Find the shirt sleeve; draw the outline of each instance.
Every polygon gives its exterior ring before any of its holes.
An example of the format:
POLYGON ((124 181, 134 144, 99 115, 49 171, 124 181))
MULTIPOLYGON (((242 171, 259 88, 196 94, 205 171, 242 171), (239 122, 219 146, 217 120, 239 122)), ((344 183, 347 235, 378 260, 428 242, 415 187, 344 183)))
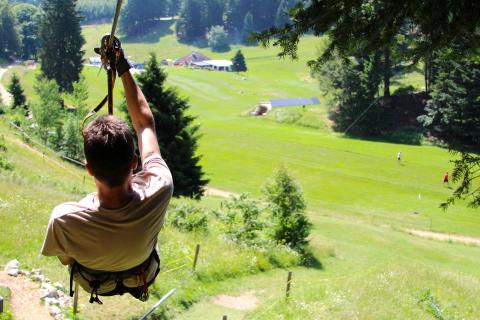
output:
POLYGON ((146 192, 147 197, 160 191, 168 192, 171 195, 173 192, 173 181, 171 173, 166 163, 163 158, 159 155, 152 155, 143 160, 143 170, 136 174, 132 182, 136 184, 146 192))
POLYGON ((58 211, 58 206, 53 212, 50 218, 46 231, 45 237, 41 251, 42 254, 46 256, 57 256, 68 255, 67 245, 67 241, 64 233, 59 222, 57 213, 58 211))

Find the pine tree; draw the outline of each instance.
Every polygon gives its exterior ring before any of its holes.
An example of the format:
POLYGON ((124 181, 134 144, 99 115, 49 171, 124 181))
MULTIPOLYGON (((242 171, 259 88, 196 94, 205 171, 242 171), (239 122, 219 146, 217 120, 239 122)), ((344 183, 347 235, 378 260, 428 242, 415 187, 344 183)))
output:
POLYGON ((24 91, 20 83, 20 81, 16 74, 14 73, 11 79, 10 83, 8 87, 8 92, 12 95, 13 99, 11 108, 14 109, 17 107, 20 107, 25 106, 26 102, 26 98, 24 94, 24 91))
POLYGON ((173 89, 165 87, 166 75, 163 70, 159 67, 156 57, 152 54, 146 65, 146 70, 138 76, 139 85, 144 93, 146 98, 150 105, 155 119, 157 135, 162 154, 168 165, 172 173, 175 186, 174 191, 174 195, 179 196, 186 196, 198 199, 204 194, 204 187, 208 182, 199 164, 200 156, 196 155, 199 125, 193 125, 194 117, 185 114, 189 106, 187 101, 179 97, 173 89))
POLYGON ((247 70, 247 68, 244 55, 242 54, 241 50, 238 50, 232 60, 233 65, 232 66, 232 71, 237 72, 246 72, 247 70))
POLYGON ((299 1, 293 0, 281 0, 281 1, 277 10, 275 18, 275 24, 277 27, 281 27, 290 22, 291 22, 291 20, 289 16, 289 10, 299 1))
POLYGON ((248 44, 249 42, 248 38, 251 33, 254 32, 255 27, 254 26, 253 15, 249 12, 248 11, 244 18, 243 25, 242 33, 243 35, 243 42, 248 44))
POLYGON ((470 59, 455 60, 445 55, 441 55, 436 60, 437 75, 432 88, 431 98, 427 103, 425 116, 421 116, 419 119, 432 134, 442 140, 451 148, 455 150, 476 151, 480 151, 480 64, 470 59))
POLYGON ((176 27, 176 33, 179 41, 187 42, 191 42, 198 39, 205 37, 206 33, 206 29, 203 24, 204 20, 202 17, 202 4, 200 0, 185 0, 182 5, 176 27))
POLYGON ((78 81, 82 68, 82 61, 84 53, 81 49, 85 41, 81 33, 80 18, 76 10, 76 0, 44 0, 42 7, 44 14, 40 27, 40 38, 43 46, 40 52, 41 65, 41 69, 44 75, 48 79, 54 79, 62 90, 67 91, 72 91, 72 83, 78 81))
POLYGON ((145 33, 147 31, 153 26, 158 19, 167 13, 167 1, 163 0, 129 0, 123 9, 120 21, 120 30, 128 36, 133 36, 145 33))

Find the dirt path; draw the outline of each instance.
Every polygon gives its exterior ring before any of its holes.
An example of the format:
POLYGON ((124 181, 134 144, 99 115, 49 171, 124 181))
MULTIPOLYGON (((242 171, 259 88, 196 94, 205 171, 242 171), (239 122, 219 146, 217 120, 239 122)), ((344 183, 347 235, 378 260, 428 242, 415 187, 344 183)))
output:
POLYGON ((14 319, 19 320, 52 320, 52 319, 46 306, 41 305, 40 300, 41 294, 37 284, 34 283, 24 276, 14 277, 8 276, 3 270, 0 274, 0 286, 7 287, 11 290, 11 297, 9 307, 11 312, 13 313, 14 319))
POLYGON ((421 230, 415 229, 406 229, 406 232, 413 235, 429 239, 437 240, 442 241, 448 241, 461 243, 471 245, 476 245, 480 246, 480 238, 449 234, 421 230))
POLYGON ((231 192, 221 190, 213 188, 206 188, 205 195, 210 196, 214 196, 226 198, 234 197, 238 196, 238 194, 231 192))
POLYGON ((214 298, 213 302, 218 305, 233 309, 242 310, 251 310, 255 309, 259 302, 258 298, 255 296, 253 291, 249 291, 242 294, 238 296, 234 296, 220 295, 214 298))
MULTIPOLYGON (((5 105, 10 105, 11 101, 12 98, 10 94, 6 89, 0 82, 0 97, 5 105)), ((9 68, 1 68, 0 66, 0 80, 1 80, 4 74, 8 69, 9 68)))

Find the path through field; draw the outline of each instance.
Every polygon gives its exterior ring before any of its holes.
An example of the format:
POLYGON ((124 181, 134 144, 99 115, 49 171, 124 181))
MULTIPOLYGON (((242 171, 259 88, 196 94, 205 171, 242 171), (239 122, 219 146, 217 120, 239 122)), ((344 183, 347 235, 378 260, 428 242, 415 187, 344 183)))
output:
POLYGON ((448 241, 461 243, 469 245, 480 245, 480 238, 471 237, 459 235, 441 233, 437 232, 428 231, 413 229, 407 229, 406 231, 411 234, 417 236, 429 239, 437 240, 442 241, 448 241))
MULTIPOLYGON (((0 97, 2 100, 4 104, 9 105, 11 102, 11 95, 1 83, 0 81, 0 97)), ((1 68, 0 66, 0 80, 1 80, 4 74, 8 69, 9 68, 1 68)))
POLYGON ((47 307, 40 304, 40 299, 41 293, 37 285, 24 276, 14 277, 8 276, 3 270, 0 274, 0 286, 7 287, 11 290, 11 297, 9 307, 13 315, 15 320, 49 320, 53 319, 50 315, 47 307))

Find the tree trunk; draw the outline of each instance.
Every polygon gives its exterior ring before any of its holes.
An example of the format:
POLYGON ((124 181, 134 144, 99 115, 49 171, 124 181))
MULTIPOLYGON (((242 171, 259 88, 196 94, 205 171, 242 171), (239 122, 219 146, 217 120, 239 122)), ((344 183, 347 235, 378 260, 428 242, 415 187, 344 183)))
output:
POLYGON ((384 97, 390 97, 390 88, 391 68, 391 61, 390 54, 391 56, 391 51, 389 47, 386 47, 384 51, 384 97))

